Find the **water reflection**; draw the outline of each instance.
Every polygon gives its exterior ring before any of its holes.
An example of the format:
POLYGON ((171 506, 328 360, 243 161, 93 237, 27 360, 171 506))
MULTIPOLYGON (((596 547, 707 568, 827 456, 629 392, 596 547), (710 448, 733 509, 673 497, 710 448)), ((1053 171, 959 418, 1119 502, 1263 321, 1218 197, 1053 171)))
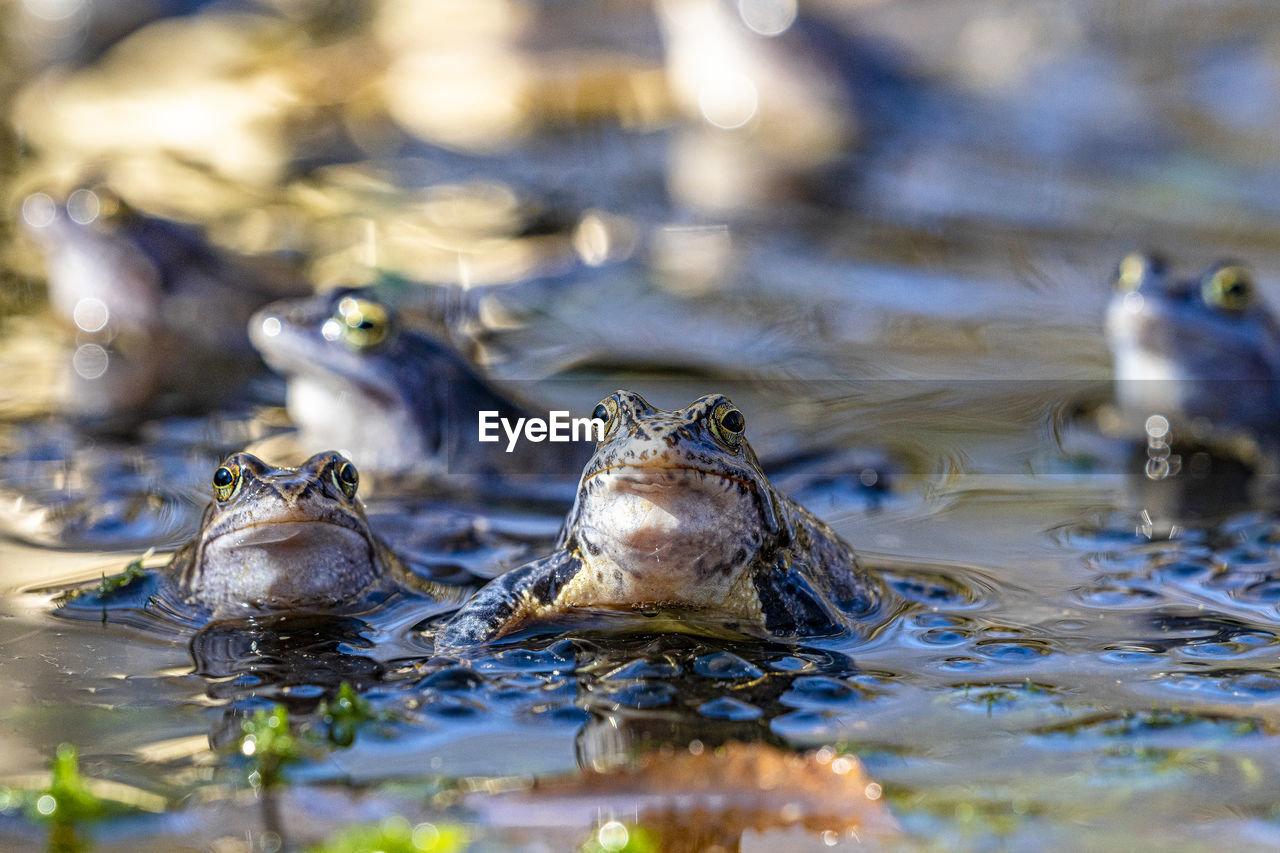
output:
MULTIPOLYGON (((84 731, 100 746, 87 755, 103 773, 138 774, 187 798, 203 783, 204 735, 215 718, 283 698, 304 715, 336 677, 405 713, 392 741, 360 744, 308 778, 370 780, 370 807, 387 808, 396 795, 385 781, 435 773, 508 778, 753 740, 758 757, 849 737, 903 818, 908 846, 966 849, 1204 844, 1216 848, 1275 840, 1275 610, 1280 593, 1266 453, 1247 459, 1167 441, 1167 431, 1069 458, 1057 452, 1049 420, 1110 378, 1101 323, 1109 270, 1134 245, 1173 245, 1191 261, 1249 257, 1272 291, 1277 221, 1274 115, 1275 12, 1264 2, 1141 4, 1126 8, 989 1, 794 5, 785 1, 276 3, 228 15, 221 6, 135 30, 137 3, 9 3, 0 97, 24 145, 12 196, 35 234, 76 234, 79 248, 117 225, 112 196, 162 223, 187 222, 196 241, 149 245, 143 260, 215 272, 231 256, 285 255, 307 269, 308 288, 378 284, 399 288, 399 306, 482 362, 496 379, 574 409, 631 378, 691 379, 689 399, 741 379, 788 488, 837 527, 912 605, 890 628, 856 647, 784 648, 677 636, 619 639, 574 631, 566 643, 500 649, 467 665, 433 659, 404 613, 370 615, 357 625, 207 629, 191 645, 199 677, 187 671, 189 633, 149 632, 143 622, 0 623, 17 707, 36 688, 41 703, 13 712, 13 773, 40 765, 28 742, 84 731), (199 746, 172 760, 156 738, 195 737, 199 746), (586 379, 575 391, 541 380, 560 373, 586 379)), ((54 420, 5 425, 1 474, 11 535, 44 545, 85 550, 177 544, 189 529, 186 467, 202 495, 210 467, 227 452, 283 427, 281 387, 217 382, 197 371, 177 381, 182 347, 154 345, 123 320, 154 302, 95 292, 58 295, 65 413, 121 413, 126 438, 54 420), (152 421, 155 410, 219 414, 152 421)), ((425 563, 463 579, 495 572, 544 549, 557 519, 496 508, 383 506, 399 514, 425 563)), ((227 818, 243 805, 223 793, 192 846, 237 843, 227 818)), ((7 416, 39 408, 20 401, 51 384, 15 370, 1 393, 7 416)), ((338 796, 320 783, 280 802, 304 824, 338 796)), ((148 264, 71 252, 124 287, 148 264)), ((55 326, 24 315, 5 326, 5 344, 40 339, 55 326)), ((46 552, 14 564, 25 581, 63 564, 46 552)), ((202 304, 194 333, 215 329, 231 296, 202 304)), ((40 273, 31 246, 5 247, 26 282, 40 273)), ((32 288, 4 288, 4 305, 36 302, 32 288)), ((1264 388, 1224 390, 1229 412, 1264 388)), ((554 850, 579 847, 593 814, 554 850)))
POLYGON ((723 643, 677 634, 602 635, 588 632, 543 646, 511 650, 475 664, 485 679, 452 668, 429 677, 419 688, 474 692, 492 678, 491 691, 506 692, 499 684, 522 685, 524 694, 544 694, 531 713, 571 720, 570 708, 585 716, 574 738, 574 753, 584 779, 541 780, 530 793, 476 804, 500 826, 543 826, 539 833, 582 833, 596 814, 601 824, 612 814, 656 836, 663 850, 699 850, 714 841, 736 850, 746 834, 790 829, 809 839, 854 830, 848 837, 892 831, 893 821, 878 803, 880 786, 864 777, 858 761, 831 748, 815 753, 794 752, 791 739, 817 737, 816 722, 833 734, 881 693, 846 654, 786 645, 723 643), (535 817, 539 810, 554 806, 556 816, 549 828, 535 817))
POLYGON ((367 635, 372 632, 368 624, 358 619, 325 617, 299 618, 282 617, 241 623, 217 622, 200 629, 189 642, 194 674, 205 679, 207 696, 219 704, 226 706, 209 738, 213 748, 220 749, 240 738, 242 720, 256 710, 281 702, 292 715, 310 715, 322 701, 333 701, 344 682, 363 693, 381 681, 387 669, 372 654, 374 645, 367 635))

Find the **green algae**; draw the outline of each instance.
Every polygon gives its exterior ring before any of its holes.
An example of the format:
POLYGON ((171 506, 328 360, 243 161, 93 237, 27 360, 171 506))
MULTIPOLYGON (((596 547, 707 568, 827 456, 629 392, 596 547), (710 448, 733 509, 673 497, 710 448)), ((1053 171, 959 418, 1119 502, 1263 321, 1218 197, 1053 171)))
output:
POLYGON ((111 575, 103 574, 99 583, 95 586, 67 590, 56 597, 56 601, 63 604, 74 601, 85 595, 91 594, 104 599, 127 588, 147 575, 145 564, 155 553, 156 549, 152 548, 128 563, 122 571, 111 575))
POLYGON ((387 716, 374 710, 370 702, 361 696, 349 682, 342 682, 337 695, 332 701, 323 701, 317 709, 316 715, 324 724, 326 737, 329 743, 335 746, 344 748, 352 746, 359 730, 366 725, 385 720, 387 716))

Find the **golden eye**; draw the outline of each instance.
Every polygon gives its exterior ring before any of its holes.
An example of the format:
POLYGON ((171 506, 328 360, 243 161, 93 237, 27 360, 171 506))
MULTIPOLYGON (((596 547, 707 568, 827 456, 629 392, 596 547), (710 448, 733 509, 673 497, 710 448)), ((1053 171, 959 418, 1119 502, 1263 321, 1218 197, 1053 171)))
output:
POLYGON ((387 309, 380 303, 347 295, 340 301, 335 314, 325 325, 324 334, 329 339, 339 338, 353 349, 365 349, 375 347, 385 342, 390 334, 390 320, 387 309))
POLYGON ((239 466, 233 464, 229 466, 225 465, 216 469, 213 476, 213 483, 215 495, 218 502, 227 502, 238 490, 242 479, 239 466))
POLYGON ((741 443, 745 429, 745 418, 741 411, 729 403, 721 403, 712 413, 710 420, 711 431, 722 443, 732 448, 736 448, 741 443))
POLYGON ((618 405, 614 397, 608 397, 597 404, 592 414, 592 419, 605 421, 605 427, 602 441, 612 435, 616 429, 619 420, 618 413, 618 405))
POLYGON ((350 461, 344 461, 334 469, 332 476, 335 483, 341 492, 349 499, 354 499, 358 488, 359 480, 358 471, 350 461))
POLYGON ((1254 299, 1254 287, 1251 272, 1244 267, 1237 265, 1226 265, 1215 270, 1203 282, 1201 290, 1202 298, 1207 305, 1230 312, 1242 312, 1252 306, 1254 299))

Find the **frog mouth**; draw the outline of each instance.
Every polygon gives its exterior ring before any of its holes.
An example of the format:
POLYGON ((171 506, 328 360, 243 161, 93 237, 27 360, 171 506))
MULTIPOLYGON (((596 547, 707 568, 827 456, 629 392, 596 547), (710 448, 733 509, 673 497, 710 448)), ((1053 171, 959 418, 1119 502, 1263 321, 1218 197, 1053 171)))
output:
POLYGON ((386 408, 394 406, 403 393, 394 381, 383 378, 378 368, 379 362, 372 362, 368 356, 321 344, 317 333, 311 330, 318 329, 320 321, 310 316, 290 317, 287 308, 278 311, 269 307, 254 315, 250 322, 250 338, 268 365, 286 377, 292 393, 294 384, 306 385, 306 395, 320 399, 358 393, 366 397, 368 402, 386 408), (270 335, 263 331, 263 323, 271 318, 280 323, 287 332, 270 335))
POLYGON ((275 546, 290 548, 327 547, 353 538, 364 539, 362 532, 353 526, 326 520, 308 519, 288 519, 255 522, 216 535, 206 540, 206 547, 215 543, 222 546, 269 548, 275 546))
POLYGON ((754 484, 742 479, 690 465, 641 464, 612 466, 593 473, 592 487, 586 490, 581 505, 584 521, 618 546, 650 552, 678 553, 689 543, 703 543, 718 536, 730 519, 754 517, 757 511, 754 484))
POLYGON ((633 490, 660 489, 691 485, 709 480, 723 481, 754 489, 756 483, 745 478, 718 471, 712 471, 692 465, 684 465, 654 463, 650 464, 622 464, 606 466, 592 472, 583 478, 583 483, 606 475, 611 487, 633 490))

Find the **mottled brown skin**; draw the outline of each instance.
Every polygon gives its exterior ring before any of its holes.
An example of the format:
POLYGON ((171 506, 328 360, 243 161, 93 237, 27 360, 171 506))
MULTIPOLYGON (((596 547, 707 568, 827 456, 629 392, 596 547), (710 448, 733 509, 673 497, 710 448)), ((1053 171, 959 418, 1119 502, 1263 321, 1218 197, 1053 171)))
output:
POLYGON ((583 472, 575 502, 552 554, 495 579, 474 596, 446 625, 437 640, 438 649, 463 649, 493 641, 525 625, 579 607, 634 609, 668 606, 704 610, 760 634, 793 638, 839 634, 874 613, 885 592, 880 581, 860 569, 853 549, 811 513, 772 487, 745 438, 745 419, 726 397, 711 394, 678 411, 657 410, 633 392, 618 391, 599 405, 595 416, 607 419, 606 435, 583 472))
POLYGON ((272 468, 248 452, 236 454, 224 461, 214 474, 215 498, 205 510, 198 536, 174 554, 167 574, 181 600, 226 615, 253 610, 325 609, 353 602, 394 577, 408 576, 398 558, 371 532, 356 491, 358 476, 349 460, 334 451, 317 454, 297 468, 272 468))

